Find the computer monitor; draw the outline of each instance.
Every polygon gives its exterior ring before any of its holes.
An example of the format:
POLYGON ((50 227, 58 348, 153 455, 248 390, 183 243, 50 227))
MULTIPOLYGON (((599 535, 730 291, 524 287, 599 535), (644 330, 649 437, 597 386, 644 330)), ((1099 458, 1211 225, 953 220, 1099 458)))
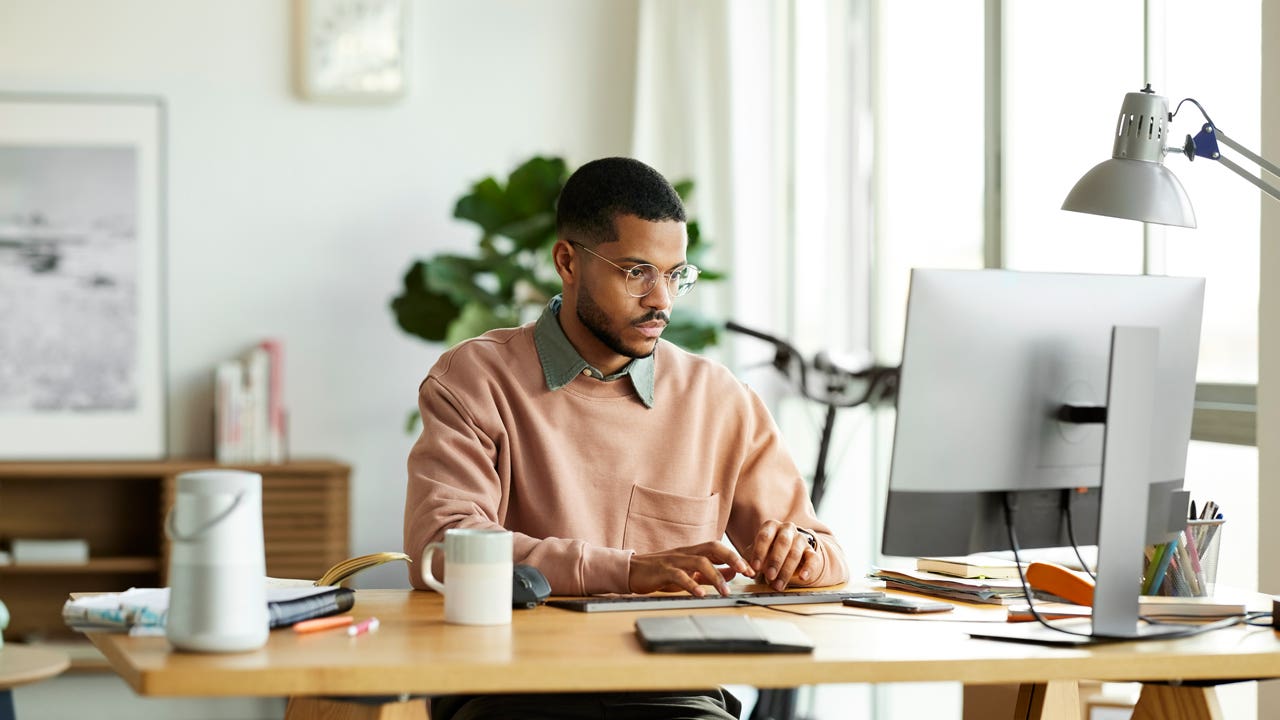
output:
POLYGON ((1181 487, 1191 426, 1204 287, 1200 278, 1039 273, 992 270, 916 270, 911 277, 882 549, 887 556, 958 555, 1010 548, 1004 510, 1006 495, 1016 507, 1014 526, 1020 548, 1069 545, 1062 507, 1069 502, 1077 543, 1099 544, 1099 578, 1095 596, 1095 633, 1117 603, 1123 610, 1108 632, 1123 632, 1136 622, 1143 543, 1167 541, 1186 522, 1185 494, 1173 495, 1181 487), (1107 582, 1113 572, 1132 578, 1132 593, 1124 580, 1107 582))

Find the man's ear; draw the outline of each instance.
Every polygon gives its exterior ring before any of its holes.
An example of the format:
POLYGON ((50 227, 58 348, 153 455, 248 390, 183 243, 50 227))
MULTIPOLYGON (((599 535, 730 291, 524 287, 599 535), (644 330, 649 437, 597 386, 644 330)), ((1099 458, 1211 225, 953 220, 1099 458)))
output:
POLYGON ((552 249, 553 264, 557 273, 560 277, 563 285, 567 286, 576 283, 580 269, 577 256, 571 244, 566 240, 562 238, 557 240, 552 249))

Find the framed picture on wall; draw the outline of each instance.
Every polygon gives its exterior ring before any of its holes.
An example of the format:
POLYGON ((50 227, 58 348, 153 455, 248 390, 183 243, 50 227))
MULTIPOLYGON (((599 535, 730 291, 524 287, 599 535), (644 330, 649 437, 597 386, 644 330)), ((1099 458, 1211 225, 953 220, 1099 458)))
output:
POLYGON ((159 98, 0 94, 0 459, 84 460, 91 459, 154 459, 166 456, 164 304, 163 281, 165 158, 165 107, 159 98))

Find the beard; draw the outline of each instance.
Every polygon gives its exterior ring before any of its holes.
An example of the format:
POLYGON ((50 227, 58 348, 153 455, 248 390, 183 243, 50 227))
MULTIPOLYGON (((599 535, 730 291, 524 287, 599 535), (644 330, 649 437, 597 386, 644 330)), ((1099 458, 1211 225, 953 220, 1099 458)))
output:
MULTIPOLYGON (((649 347, 628 347, 623 341, 619 333, 611 329, 608 316, 594 300, 590 293, 584 290, 580 293, 575 311, 579 320, 594 337, 616 354, 635 359, 647 357, 653 354, 657 346, 656 338, 649 347)), ((666 321, 667 314, 654 311, 635 322, 640 323, 656 319, 666 321)))

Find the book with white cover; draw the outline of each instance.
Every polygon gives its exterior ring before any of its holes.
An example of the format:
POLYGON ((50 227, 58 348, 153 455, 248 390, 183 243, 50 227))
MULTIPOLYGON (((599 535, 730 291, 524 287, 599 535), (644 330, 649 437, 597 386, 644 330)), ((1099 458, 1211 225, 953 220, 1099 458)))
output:
MULTIPOLYGON (((1139 613, 1142 618, 1175 620, 1180 619, 1213 619, 1243 615, 1246 611, 1246 602, 1221 597, 1140 596, 1139 613)), ((1091 616, 1091 607, 1062 603, 1036 602, 1035 609, 1044 619, 1056 619, 1091 616)), ((1026 621, 1034 619, 1025 603, 1007 607, 1009 622, 1026 621)))
POLYGON ((1014 561, 981 555, 972 555, 968 556, 942 557, 921 557, 916 560, 916 570, 938 573, 963 578, 987 578, 1010 579, 1019 577, 1018 566, 1014 561))

